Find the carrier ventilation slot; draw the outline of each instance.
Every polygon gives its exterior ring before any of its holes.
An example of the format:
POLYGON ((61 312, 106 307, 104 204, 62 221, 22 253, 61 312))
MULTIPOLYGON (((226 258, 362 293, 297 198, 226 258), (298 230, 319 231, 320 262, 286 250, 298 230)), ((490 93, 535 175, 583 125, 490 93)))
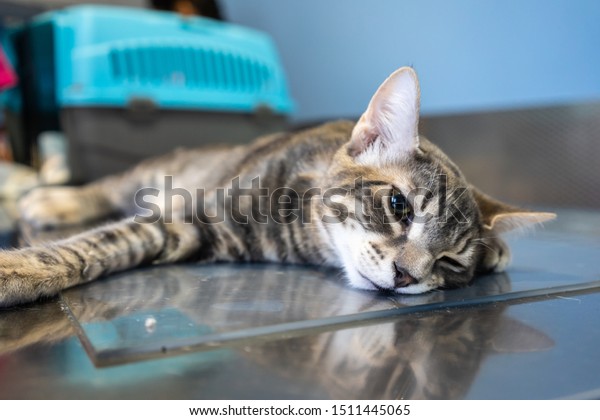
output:
POLYGON ((211 89, 240 92, 256 93, 268 89, 271 73, 267 65, 235 53, 225 52, 202 48, 186 47, 154 46, 137 46, 133 48, 121 48, 112 50, 110 54, 110 64, 113 78, 131 84, 162 86, 166 85, 175 86, 179 85, 189 88, 211 89))

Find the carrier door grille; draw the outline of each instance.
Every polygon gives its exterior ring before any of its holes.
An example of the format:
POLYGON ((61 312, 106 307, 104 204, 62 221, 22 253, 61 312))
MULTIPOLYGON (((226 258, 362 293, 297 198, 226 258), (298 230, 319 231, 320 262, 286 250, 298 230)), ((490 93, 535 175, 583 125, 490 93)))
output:
POLYGON ((163 85, 171 87, 179 85, 187 88, 210 89, 236 92, 257 93, 269 89, 268 83, 272 75, 268 65, 236 53, 220 51, 205 48, 162 46, 137 46, 133 48, 125 48, 113 49, 110 53, 110 65, 113 78, 121 82, 131 84, 159 86, 163 85))

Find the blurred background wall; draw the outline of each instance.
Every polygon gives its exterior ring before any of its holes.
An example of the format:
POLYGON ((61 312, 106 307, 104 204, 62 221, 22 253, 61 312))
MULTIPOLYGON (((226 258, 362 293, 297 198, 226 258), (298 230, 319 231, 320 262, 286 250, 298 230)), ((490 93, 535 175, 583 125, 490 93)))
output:
POLYGON ((412 65, 419 73, 422 85, 422 111, 429 115, 586 101, 600 98, 600 2, 595 0, 506 0, 497 2, 476 0, 422 0, 418 1, 380 0, 374 1, 352 0, 304 0, 299 2, 274 0, 222 0, 227 16, 233 21, 267 31, 276 39, 287 69, 293 94, 299 105, 297 116, 299 120, 359 115, 376 87, 391 71, 402 65, 412 65))
MULTIPOLYGON (((500 198, 520 204, 600 208, 600 174, 597 163, 600 159, 600 0, 506 0, 497 2, 476 0, 313 0, 293 1, 271 0, 219 0, 226 20, 265 31, 272 36, 279 49, 297 107, 292 123, 302 125, 334 118, 356 118, 361 114, 377 86, 395 69, 404 65, 412 65, 420 75, 422 91, 422 132, 429 136, 453 158, 476 185, 500 198)), ((2 4, 33 5, 44 8, 81 2, 66 0, 13 0, 2 4)), ((94 2, 144 7, 150 3, 143 0, 113 1, 94 2)))
MULTIPOLYGON (((266 31, 273 37, 278 46, 286 69, 291 90, 298 106, 294 119, 298 122, 358 116, 381 81, 395 69, 403 65, 412 65, 419 73, 422 85, 422 110, 425 115, 434 115, 572 103, 600 99, 600 0, 509 0, 497 1, 465 0, 314 0, 292 1, 270 0, 219 0, 225 16, 230 21, 266 31)), ((73 0, 14 0, 2 3, 31 4, 47 7, 58 5, 89 3, 73 0)), ((144 7, 149 3, 144 0, 103 0, 94 2, 144 7)))
POLYGON ((221 0, 225 13, 231 21, 261 29, 271 34, 277 43, 288 74, 291 91, 298 104, 295 120, 300 123, 343 117, 356 118, 362 113, 373 92, 385 77, 400 65, 413 65, 421 78, 422 112, 421 131, 439 145, 458 163, 467 177, 478 187, 502 199, 527 206, 538 205, 600 208, 600 172, 597 163, 600 159, 600 0, 515 0, 493 1, 469 0, 376 0, 304 0, 300 2, 272 0, 221 0))

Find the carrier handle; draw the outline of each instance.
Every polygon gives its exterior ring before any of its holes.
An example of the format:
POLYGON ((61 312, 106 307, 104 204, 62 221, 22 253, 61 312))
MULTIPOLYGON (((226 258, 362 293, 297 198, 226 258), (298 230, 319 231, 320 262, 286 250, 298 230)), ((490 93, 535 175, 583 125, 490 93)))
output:
POLYGON ((207 34, 211 33, 216 26, 222 25, 221 23, 212 19, 207 18, 197 17, 181 16, 181 28, 188 31, 199 32, 207 34))

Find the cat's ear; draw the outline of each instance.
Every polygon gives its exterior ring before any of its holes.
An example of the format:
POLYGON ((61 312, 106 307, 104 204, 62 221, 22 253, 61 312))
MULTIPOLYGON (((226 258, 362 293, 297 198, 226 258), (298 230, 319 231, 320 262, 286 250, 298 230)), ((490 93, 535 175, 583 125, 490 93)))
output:
POLYGON ((549 350, 555 346, 554 340, 549 336, 543 332, 514 319, 508 317, 502 316, 499 321, 498 325, 493 336, 490 341, 491 348, 490 349, 494 354, 511 353, 534 352, 549 350))
POLYGON ((537 224, 554 219, 557 214, 546 212, 535 212, 522 209, 508 205, 492 198, 473 187, 471 190, 480 210, 483 225, 486 230, 499 234, 512 230, 528 227, 537 224))
POLYGON ((354 128, 348 147, 348 152, 359 163, 377 166, 387 163, 397 162, 403 160, 417 150, 419 144, 418 131, 420 93, 417 76, 414 70, 409 67, 402 67, 390 75, 377 90, 370 102, 367 109, 361 117, 354 128))

